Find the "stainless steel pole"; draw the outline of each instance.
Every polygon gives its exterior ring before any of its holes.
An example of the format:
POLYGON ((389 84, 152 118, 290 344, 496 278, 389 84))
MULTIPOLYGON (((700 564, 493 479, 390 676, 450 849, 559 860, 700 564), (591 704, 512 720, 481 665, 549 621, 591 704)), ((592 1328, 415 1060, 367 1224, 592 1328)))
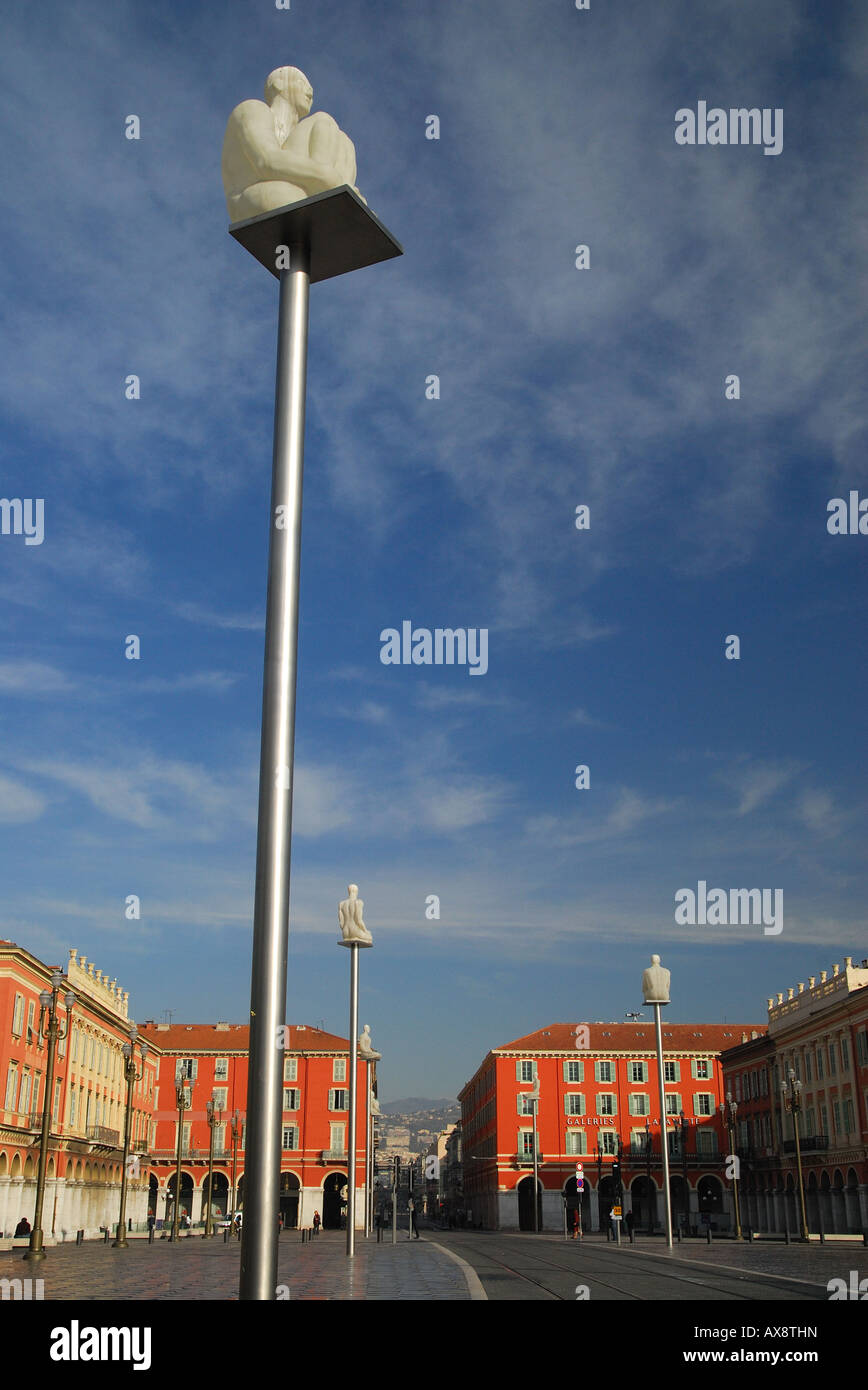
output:
POLYGON ((278 1030, 284 1025, 288 940, 291 835, 306 377, 309 297, 309 255, 293 250, 290 270, 281 270, 266 621, 250 1023, 244 1212, 239 1293, 240 1300, 274 1300, 276 1296, 282 1104, 282 1052, 278 1030))
POLYGON ((369 1237, 371 1228, 370 1213, 371 1178, 371 1135, 372 1117, 371 1094, 371 1063, 366 1061, 366 1129, 365 1152, 365 1224, 364 1228, 365 1238, 369 1237))
POLYGON ((347 1232, 346 1253, 349 1258, 354 1255, 356 1176, 356 1113, 358 1034, 359 945, 354 942, 350 947, 351 961, 350 984, 350 1058, 348 1168, 347 1232))
POLYGON ((673 1247, 671 1199, 669 1172, 668 1135, 666 1123, 664 1071, 661 1019, 661 1004, 654 1004, 660 1107, 661 1119, 661 1134, 664 1192, 666 1220, 667 1244, 669 1248, 673 1247))
POLYGON ((538 1190, 538 1157, 537 1114, 538 1100, 534 1098, 533 1107, 533 1179, 534 1193, 533 1197, 534 1207, 534 1232, 538 1233, 538 1205, 539 1201, 538 1190))

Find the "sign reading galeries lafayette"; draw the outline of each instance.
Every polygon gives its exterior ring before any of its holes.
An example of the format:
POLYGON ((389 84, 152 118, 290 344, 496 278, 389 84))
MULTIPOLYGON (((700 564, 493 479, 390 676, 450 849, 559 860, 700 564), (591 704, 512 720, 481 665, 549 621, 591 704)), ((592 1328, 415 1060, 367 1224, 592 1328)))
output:
MULTIPOLYGON (((615 1129, 618 1125, 618 1116, 569 1116, 565 1117, 567 1126, 574 1125, 600 1126, 615 1129)), ((669 1128, 678 1128, 681 1122, 678 1116, 667 1116, 669 1128)), ((697 1118, 684 1116, 685 1124, 697 1125, 697 1118)), ((660 1127, 660 1119, 650 1119, 650 1127, 660 1127)), ((713 1117, 704 1117, 709 1123, 713 1124, 713 1117)))

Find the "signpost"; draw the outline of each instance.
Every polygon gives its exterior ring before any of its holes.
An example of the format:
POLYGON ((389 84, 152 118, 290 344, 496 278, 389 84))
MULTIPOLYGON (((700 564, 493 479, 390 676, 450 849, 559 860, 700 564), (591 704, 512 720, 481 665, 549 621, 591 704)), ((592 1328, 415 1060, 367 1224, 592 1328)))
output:
POLYGON ((576 1186, 578 1202, 577 1214, 578 1218, 578 1237, 583 1240, 582 1217, 582 1196, 584 1189, 584 1173, 583 1164, 577 1163, 575 1168, 576 1180, 576 1186))

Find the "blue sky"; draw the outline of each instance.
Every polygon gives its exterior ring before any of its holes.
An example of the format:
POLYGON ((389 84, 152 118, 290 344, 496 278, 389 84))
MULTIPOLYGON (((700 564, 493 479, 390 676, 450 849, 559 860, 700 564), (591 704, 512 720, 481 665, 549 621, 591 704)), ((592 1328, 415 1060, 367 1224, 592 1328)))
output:
POLYGON ((259 4, 40 4, 5 18, 0 108, 3 131, 3 496, 45 499, 44 543, 0 535, 0 810, 3 886, 0 932, 53 961, 75 946, 130 989, 134 1017, 243 1020, 248 1012, 277 285, 228 235, 219 159, 227 114, 281 64, 296 64, 356 145, 360 191, 405 249, 405 257, 312 288, 288 1017, 346 1032, 347 982, 335 911, 349 880, 359 883, 376 949, 362 956, 362 1012, 382 1053, 382 1096, 455 1094, 489 1048, 556 1020, 617 1019, 641 1005, 640 974, 652 949, 673 969, 672 1020, 763 1022, 766 997, 867 948, 865 929, 865 537, 827 534, 827 500, 868 486, 865 375, 867 13, 857 5, 634 3, 372 3, 362 6, 294 0, 290 12, 259 4), (379 633, 408 619, 416 626, 488 629, 489 670, 382 665, 379 633), (698 104, 783 108, 783 149, 675 145, 675 111, 698 104), (697 884, 783 890, 785 928, 677 926, 674 893, 697 884), (724 659, 726 635, 741 636, 741 660, 724 659), (724 399, 726 374, 740 375, 741 399, 724 399), (125 660, 124 638, 140 636, 141 661, 125 660), (141 400, 124 399, 127 374, 140 375, 141 400), (124 900, 139 894, 142 919, 126 921, 124 900), (123 138, 128 114, 140 116, 141 140, 123 138), (425 140, 427 115, 440 115, 441 139, 425 140), (424 917, 428 894, 440 895, 440 921, 424 917), (590 789, 574 788, 576 765, 590 766, 590 789), (591 507, 590 530, 573 525, 578 504, 591 507), (575 269, 576 245, 590 246, 590 269, 575 269), (426 400, 425 377, 437 373, 442 396, 426 400))

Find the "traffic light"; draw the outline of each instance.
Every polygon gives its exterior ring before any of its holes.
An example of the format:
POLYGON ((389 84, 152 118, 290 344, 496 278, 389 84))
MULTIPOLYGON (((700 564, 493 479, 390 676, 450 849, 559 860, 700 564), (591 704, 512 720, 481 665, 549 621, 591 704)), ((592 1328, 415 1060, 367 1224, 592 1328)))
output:
POLYGON ((612 1168, 612 1178, 616 1184, 620 1184, 621 1174, 621 1167, 620 1162, 617 1158, 613 1161, 612 1168))

